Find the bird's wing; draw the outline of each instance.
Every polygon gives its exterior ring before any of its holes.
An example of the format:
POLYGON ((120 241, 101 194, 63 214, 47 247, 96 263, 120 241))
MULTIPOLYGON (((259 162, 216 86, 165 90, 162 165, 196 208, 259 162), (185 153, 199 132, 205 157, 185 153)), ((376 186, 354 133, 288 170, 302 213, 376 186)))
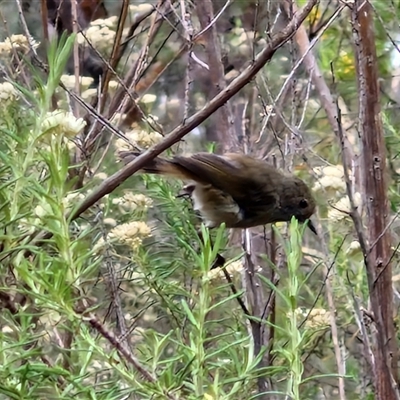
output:
POLYGON ((242 157, 246 158, 245 163, 240 162, 240 156, 232 157, 225 157, 210 153, 196 153, 189 157, 180 156, 174 157, 173 162, 178 164, 197 177, 199 182, 208 183, 224 192, 232 197, 242 209, 258 207, 264 207, 269 204, 275 204, 277 199, 276 191, 270 178, 271 173, 281 174, 280 172, 260 160, 256 160, 243 155, 242 157))

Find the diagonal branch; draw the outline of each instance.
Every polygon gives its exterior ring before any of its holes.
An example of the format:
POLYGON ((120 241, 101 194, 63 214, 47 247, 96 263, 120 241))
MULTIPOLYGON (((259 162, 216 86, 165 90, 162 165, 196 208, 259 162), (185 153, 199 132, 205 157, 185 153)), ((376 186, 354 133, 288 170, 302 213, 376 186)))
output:
MULTIPOLYGON (((106 195, 110 193, 132 175, 139 170, 147 163, 179 141, 222 106, 248 83, 252 80, 255 76, 272 57, 275 52, 281 47, 291 38, 317 2, 317 0, 309 0, 302 10, 294 14, 293 18, 284 29, 275 35, 273 37, 265 49, 261 51, 252 64, 248 67, 222 91, 217 95, 205 106, 191 117, 177 127, 165 137, 165 139, 142 154, 113 175, 106 179, 99 187, 89 194, 69 216, 70 220, 76 219, 85 211, 106 195)), ((31 244, 37 244, 43 240, 50 237, 50 233, 39 232, 33 239, 31 244)))

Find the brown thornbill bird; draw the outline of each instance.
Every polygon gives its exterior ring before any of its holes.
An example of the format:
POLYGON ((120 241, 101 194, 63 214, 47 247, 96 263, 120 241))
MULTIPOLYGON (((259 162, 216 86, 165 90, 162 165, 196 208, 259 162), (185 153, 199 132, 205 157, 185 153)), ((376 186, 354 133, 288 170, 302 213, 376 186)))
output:
MULTIPOLYGON (((310 190, 304 182, 296 176, 284 173, 269 165, 265 161, 242 154, 236 153, 228 153, 221 155, 201 152, 187 156, 176 156, 171 159, 157 157, 146 164, 141 170, 146 173, 157 174, 169 176, 188 182, 183 193, 191 196, 194 210, 199 212, 205 224, 210 228, 216 227, 223 223, 229 228, 248 228, 278 222, 290 221, 293 216, 300 222, 308 221, 309 228, 317 235, 316 229, 309 219, 315 211, 315 203, 310 190)), ((118 155, 125 163, 129 163, 141 154, 122 150, 118 155)))

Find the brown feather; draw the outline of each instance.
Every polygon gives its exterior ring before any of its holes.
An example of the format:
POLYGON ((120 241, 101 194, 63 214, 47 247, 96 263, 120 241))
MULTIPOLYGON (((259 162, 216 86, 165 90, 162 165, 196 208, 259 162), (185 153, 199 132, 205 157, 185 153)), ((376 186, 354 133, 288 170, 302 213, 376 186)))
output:
MULTIPOLYGON (((190 187, 190 194, 194 203, 194 209, 198 210, 209 227, 217 226, 224 222, 227 227, 244 228, 282 221, 289 221, 293 215, 303 223, 315 212, 315 203, 309 189, 303 181, 292 175, 287 175, 269 165, 265 161, 256 159, 243 154, 231 153, 220 155, 205 153, 197 153, 189 156, 176 156, 170 160, 158 157, 151 161, 143 167, 143 172, 167 175, 183 180, 195 182, 190 187)), ((120 157, 126 162, 132 161, 140 153, 121 152, 120 157)))

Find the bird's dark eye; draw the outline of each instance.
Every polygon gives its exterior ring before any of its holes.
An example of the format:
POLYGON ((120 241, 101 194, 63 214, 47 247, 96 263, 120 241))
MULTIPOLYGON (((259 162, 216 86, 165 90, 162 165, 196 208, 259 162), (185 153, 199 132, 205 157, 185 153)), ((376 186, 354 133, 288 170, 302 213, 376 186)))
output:
POLYGON ((308 206, 308 201, 304 199, 302 199, 299 204, 299 207, 302 208, 307 208, 308 206))

